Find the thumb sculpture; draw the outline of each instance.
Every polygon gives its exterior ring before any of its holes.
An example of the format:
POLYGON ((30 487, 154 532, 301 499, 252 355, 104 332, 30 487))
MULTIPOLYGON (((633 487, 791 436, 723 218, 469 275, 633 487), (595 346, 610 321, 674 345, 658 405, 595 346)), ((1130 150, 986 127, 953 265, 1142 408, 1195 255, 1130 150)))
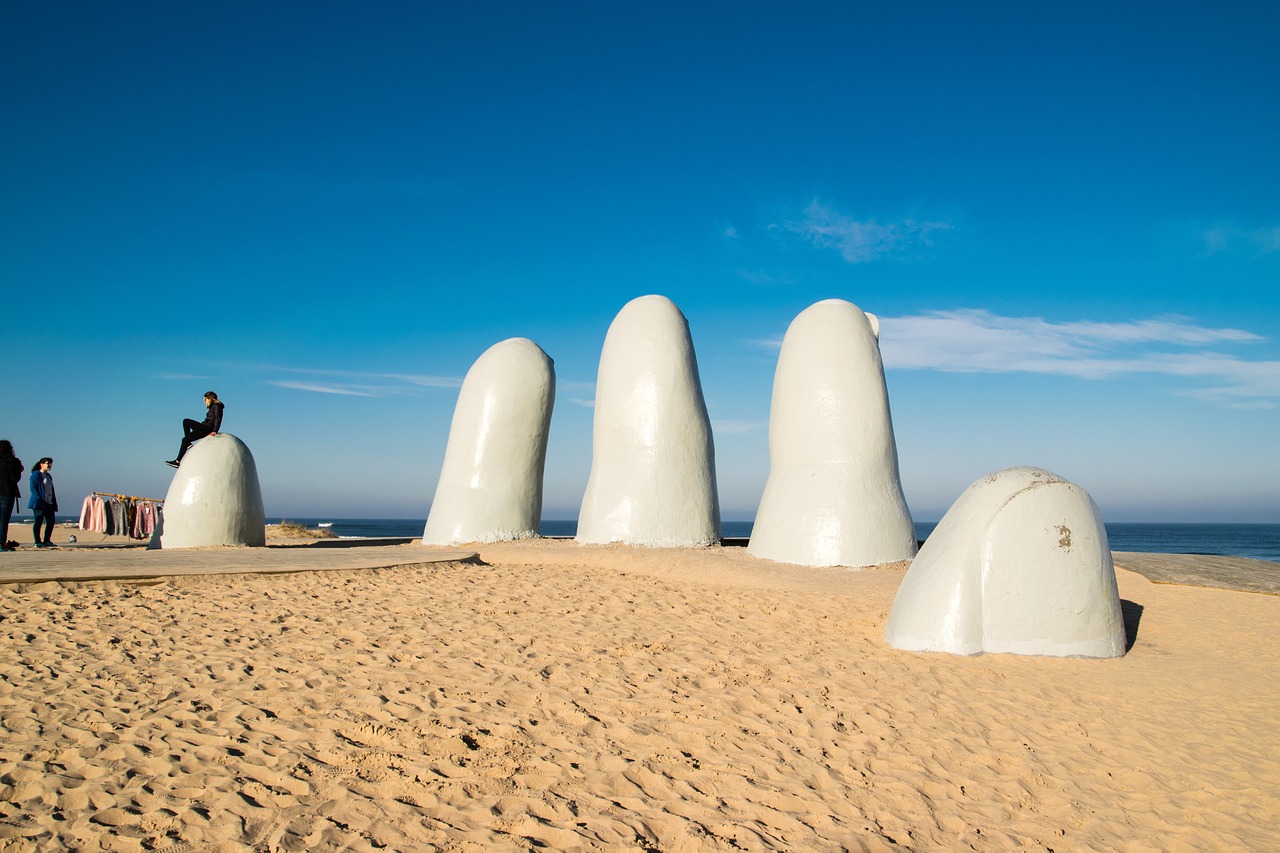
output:
POLYGON ((216 546, 265 546, 265 511, 255 461, 247 446, 233 434, 222 433, 197 441, 186 454, 168 489, 160 523, 149 548, 176 549, 216 546))
POLYGON ((465 376, 454 411, 442 469, 421 542, 427 545, 449 545, 467 542, 493 542, 537 537, 541 515, 544 468, 555 389, 553 360, 532 340, 514 337, 495 344, 480 356, 465 376))
POLYGON ((577 541, 599 545, 612 542, 655 547, 705 546, 720 541, 720 523, 712 433, 700 383, 695 353, 686 318, 669 299, 655 294, 634 299, 622 308, 608 330, 599 363, 594 415, 592 467, 580 512, 577 541))
POLYGON ((1038 467, 1017 467, 990 474, 971 485, 952 506, 929 537, 901 583, 886 625, 886 641, 898 649, 971 655, 992 652, 1047 656, 1109 658, 1125 654, 1126 638, 1111 552, 1097 507, 1084 489, 1038 467))
POLYGON ((846 300, 830 299, 811 305, 793 320, 784 338, 775 374, 769 426, 770 470, 747 549, 750 554, 766 559, 809 566, 864 566, 909 559, 917 552, 914 528, 901 487, 897 455, 879 346, 877 320, 846 300))

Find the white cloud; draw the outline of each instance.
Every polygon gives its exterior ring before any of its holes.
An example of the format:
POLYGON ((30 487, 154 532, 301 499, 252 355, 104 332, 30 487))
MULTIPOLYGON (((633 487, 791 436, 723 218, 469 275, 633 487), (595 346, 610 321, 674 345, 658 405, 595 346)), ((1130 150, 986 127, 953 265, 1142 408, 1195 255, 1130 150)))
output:
POLYGON ((954 372, 1025 372, 1098 379, 1137 374, 1155 374, 1217 381, 1213 388, 1190 389, 1183 393, 1227 403, 1280 399, 1280 362, 1248 359, 1211 350, 1205 346, 1263 342, 1263 337, 1240 329, 1199 327, 1181 318, 1150 319, 1124 323, 1082 322, 1054 323, 1035 317, 1003 317, 984 310, 933 311, 919 316, 881 318, 880 346, 886 368, 954 372))
POLYGON ((717 419, 712 421, 712 428, 715 433, 721 435, 736 435, 747 434, 768 428, 768 421, 750 421, 730 419, 717 419))
POLYGON ((460 378, 410 374, 350 371, 308 368, 294 368, 275 366, 262 366, 254 369, 263 372, 282 373, 316 378, 303 380, 289 379, 266 379, 268 384, 278 387, 309 392, 350 396, 373 397, 412 395, 419 393, 421 388, 459 388, 463 382, 460 378))
POLYGON ((775 350, 779 350, 783 341, 783 335, 778 335, 773 337, 757 339, 746 341, 748 345, 764 349, 775 350))
POLYGON ((919 245, 932 245, 932 233, 952 227, 947 222, 907 220, 880 224, 876 219, 856 220, 814 200, 804 212, 803 219, 782 224, 784 229, 799 235, 819 248, 833 248, 839 250, 844 259, 853 264, 870 262, 885 256, 910 253, 919 245))
POLYGON ((335 385, 286 381, 269 381, 268 384, 287 389, 328 394, 364 397, 373 397, 378 395, 370 391, 335 385))
MULTIPOLYGON (((1035 373, 1098 380, 1138 374, 1160 375, 1208 381, 1212 385, 1183 389, 1182 394, 1242 408, 1274 408, 1280 400, 1280 360, 1253 360, 1207 348, 1214 346, 1264 343, 1266 338, 1241 329, 1204 327, 1178 317, 1121 322, 1082 321, 1055 323, 1036 317, 1004 317, 980 309, 961 309, 901 317, 881 317, 879 342, 886 369, 935 371, 961 373, 1035 373)), ((751 341, 751 345, 775 350, 781 347, 781 337, 751 341)))
POLYGON ((789 285, 796 283, 794 277, 787 273, 777 274, 761 270, 751 270, 743 269, 738 271, 737 275, 750 284, 762 286, 789 285))
POLYGON ((1201 235, 1206 253, 1210 255, 1239 252, 1248 253, 1256 257, 1268 255, 1280 251, 1280 226, 1259 227, 1250 229, 1231 225, 1221 225, 1205 229, 1201 235))
POLYGON ((404 382, 410 385, 421 387, 444 388, 459 388, 462 384, 462 379, 457 377, 428 376, 407 374, 367 374, 372 377, 404 382))
POLYGON ((567 403, 584 408, 593 409, 595 404, 594 398, 596 386, 596 382, 575 380, 557 381, 556 387, 557 395, 557 400, 563 398, 567 403))

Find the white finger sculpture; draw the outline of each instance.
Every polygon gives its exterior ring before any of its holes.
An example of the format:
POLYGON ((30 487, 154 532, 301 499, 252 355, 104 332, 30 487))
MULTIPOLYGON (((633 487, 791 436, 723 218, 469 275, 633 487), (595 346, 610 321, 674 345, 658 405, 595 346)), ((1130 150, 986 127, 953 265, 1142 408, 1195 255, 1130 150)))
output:
POLYGON ((695 354, 686 318, 668 298, 651 294, 631 301, 621 309, 608 330, 599 364, 594 414, 592 466, 579 517, 577 541, 598 544, 614 542, 645 546, 674 547, 707 545, 720 541, 720 523, 712 433, 700 383, 695 354))
POLYGON ((160 523, 150 543, 149 548, 176 549, 216 546, 265 546, 265 512, 255 461, 247 446, 236 436, 224 432, 196 441, 184 457, 167 492, 160 523))
POLYGON ((1125 654, 1126 637, 1111 553, 1099 510, 1084 489, 1040 468, 1020 467, 995 472, 972 484, 956 501, 927 540, 900 585, 886 627, 886 641, 898 649, 970 655, 993 652, 1044 656, 1110 658, 1125 654))
POLYGON ((554 403, 555 381, 553 361, 533 340, 514 337, 495 344, 480 356, 466 375, 456 404, 442 468, 423 535, 423 545, 450 545, 471 542, 494 542, 537 537, 542 509, 543 481, 549 427, 554 403))
POLYGON ((909 559, 917 552, 914 529, 901 486, 895 442, 874 316, 843 300, 831 299, 814 304, 794 318, 784 338, 775 374, 769 426, 770 472, 750 537, 748 552, 760 558, 809 566, 864 566, 909 559))

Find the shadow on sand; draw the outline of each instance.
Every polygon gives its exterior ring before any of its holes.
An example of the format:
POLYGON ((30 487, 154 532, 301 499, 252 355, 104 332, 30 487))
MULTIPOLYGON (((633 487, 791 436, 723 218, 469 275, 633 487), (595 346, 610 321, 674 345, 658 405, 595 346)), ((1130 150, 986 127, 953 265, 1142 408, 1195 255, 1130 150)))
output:
POLYGON ((341 548, 374 547, 405 544, 414 541, 412 537, 388 537, 384 538, 323 539, 301 543, 296 542, 290 543, 268 543, 266 547, 271 548, 341 548))
POLYGON ((1129 600, 1121 599, 1121 607, 1126 636, 1126 653, 1132 649, 1136 643, 1140 621, 1144 610, 1143 606, 1129 600))

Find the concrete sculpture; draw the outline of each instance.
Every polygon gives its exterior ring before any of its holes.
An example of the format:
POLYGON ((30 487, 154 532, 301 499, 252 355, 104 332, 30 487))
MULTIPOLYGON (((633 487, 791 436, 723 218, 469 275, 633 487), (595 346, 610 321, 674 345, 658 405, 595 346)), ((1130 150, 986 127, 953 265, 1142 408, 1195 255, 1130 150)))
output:
POLYGON ((555 381, 553 360, 534 342, 525 338, 513 338, 495 344, 480 356, 466 375, 456 403, 440 477, 423 534, 423 545, 448 545, 470 542, 492 542, 536 537, 539 531, 547 440, 554 401, 555 381))
POLYGON ((914 529, 900 483, 897 454, 879 346, 877 320, 846 300, 832 299, 813 304, 794 319, 784 338, 775 374, 769 426, 770 470, 747 550, 760 558, 811 566, 864 566, 909 559, 917 552, 914 529))
POLYGON ((634 299, 622 308, 608 330, 599 364, 594 416, 592 466, 579 517, 577 541, 598 544, 614 542, 645 546, 672 547, 708 545, 720 541, 720 518, 715 475, 713 437, 700 383, 695 354, 686 318, 669 299, 655 294, 634 299))
POLYGON ((197 441, 185 456, 168 489, 160 523, 151 540, 150 548, 175 549, 215 546, 265 546, 265 511, 255 461, 247 446, 236 436, 224 432, 197 441))
POLYGON ((1126 638, 1113 565, 1106 533, 1096 505, 1084 489, 1040 468, 1020 467, 999 471, 977 481, 960 496, 929 537, 901 583, 886 626, 886 641, 895 648, 969 655, 991 652, 1049 656, 1116 657, 1125 654, 1126 638))

